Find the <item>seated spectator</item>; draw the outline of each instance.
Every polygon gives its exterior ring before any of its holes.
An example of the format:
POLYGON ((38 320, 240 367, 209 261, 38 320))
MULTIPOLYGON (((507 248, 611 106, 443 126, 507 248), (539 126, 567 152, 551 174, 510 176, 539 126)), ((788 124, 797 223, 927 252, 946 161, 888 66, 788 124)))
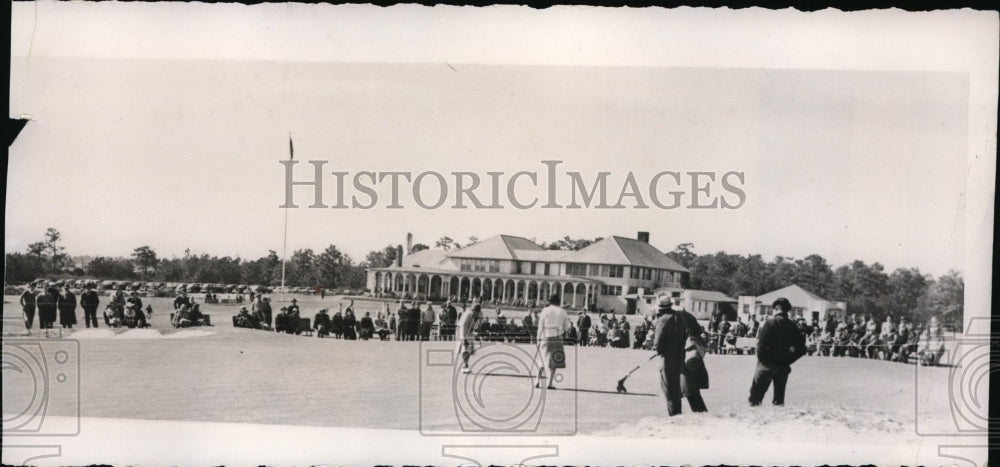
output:
POLYGON ((374 333, 379 336, 379 340, 388 340, 388 337, 391 333, 388 324, 384 318, 383 314, 379 313, 376 318, 374 322, 375 329, 374 333))
POLYGON ((818 345, 818 351, 819 355, 824 356, 831 356, 833 352, 834 342, 834 336, 829 331, 824 330, 822 335, 819 340, 818 345))
POLYGON ((287 307, 282 307, 279 312, 275 317, 275 331, 280 333, 284 332, 290 334, 294 332, 290 326, 289 322, 290 316, 287 307))
POLYGON ((186 304, 181 306, 174 314, 172 325, 176 328, 180 328, 189 327, 192 325, 191 314, 191 306, 186 304))
POLYGON ((144 312, 134 303, 129 303, 125 308, 123 318, 123 323, 130 328, 145 328, 147 325, 144 312))
POLYGON ((111 303, 106 306, 104 313, 103 311, 104 320, 107 326, 115 328, 122 326, 123 312, 122 308, 115 303, 111 303))
POLYGON ((325 308, 319 310, 317 314, 314 317, 313 324, 313 328, 316 332, 318 338, 326 337, 330 335, 331 327, 331 320, 327 309, 325 308))
POLYGON ((373 321, 370 316, 370 312, 366 311, 364 315, 361 319, 358 328, 359 337, 363 340, 367 340, 371 338, 374 334, 375 328, 373 321))
POLYGON ((239 311, 235 318, 234 322, 234 326, 239 328, 254 329, 258 329, 258 324, 257 320, 254 316, 250 314, 249 310, 244 306, 242 306, 239 311))
POLYGON ((207 315, 204 315, 200 310, 200 305, 197 303, 193 303, 191 306, 190 313, 191 325, 196 326, 209 325, 207 315))
POLYGON ((918 354, 919 363, 923 366, 938 366, 942 357, 945 352, 945 345, 942 332, 939 327, 934 326, 929 329, 925 329, 920 338, 920 346, 918 354))
POLYGON ((335 338, 339 339, 343 337, 344 331, 344 320, 342 312, 338 311, 333 315, 331 322, 331 329, 333 334, 335 338))

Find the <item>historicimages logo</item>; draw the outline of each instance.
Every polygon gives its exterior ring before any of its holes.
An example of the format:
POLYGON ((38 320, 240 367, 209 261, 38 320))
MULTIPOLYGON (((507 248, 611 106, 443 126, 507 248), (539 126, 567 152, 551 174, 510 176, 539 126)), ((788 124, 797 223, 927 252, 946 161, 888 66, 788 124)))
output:
POLYGON ((558 372, 552 383, 557 389, 547 389, 549 381, 539 377, 539 346, 518 338, 493 335, 473 342, 451 341, 421 341, 419 402, 420 432, 428 436, 489 436, 572 435, 576 433, 578 411, 575 346, 567 345, 560 357, 567 367, 558 372), (467 368, 463 359, 464 352, 469 352, 467 368))
POLYGON ((997 368, 995 363, 1000 355, 1000 348, 995 336, 991 336, 990 327, 997 318, 976 317, 971 319, 964 332, 932 325, 920 336, 919 348, 916 349, 915 408, 917 434, 924 436, 984 436, 990 431, 1000 428, 1000 421, 989 417, 989 378, 997 368))
MULTIPOLYGON (((80 348, 78 341, 61 337, 60 333, 49 334, 39 338, 5 333, 2 339, 3 417, 2 424, 4 463, 17 463, 35 459, 58 456, 61 450, 57 437, 77 436, 80 431, 80 348)), ((5 319, 3 324, 5 330, 23 327, 23 323, 5 319)))

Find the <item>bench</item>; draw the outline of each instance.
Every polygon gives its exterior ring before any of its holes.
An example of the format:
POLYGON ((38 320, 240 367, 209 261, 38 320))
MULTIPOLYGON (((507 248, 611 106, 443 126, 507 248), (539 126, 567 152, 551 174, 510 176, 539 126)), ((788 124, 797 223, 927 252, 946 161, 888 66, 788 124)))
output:
POLYGON ((310 325, 310 318, 299 318, 299 325, 298 329, 300 330, 303 335, 312 336, 313 330, 310 325))

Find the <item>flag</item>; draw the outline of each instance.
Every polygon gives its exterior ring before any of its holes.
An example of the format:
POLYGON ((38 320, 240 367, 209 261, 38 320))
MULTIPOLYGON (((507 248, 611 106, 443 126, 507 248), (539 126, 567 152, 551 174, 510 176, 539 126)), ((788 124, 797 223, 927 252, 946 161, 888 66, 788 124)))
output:
POLYGON ((290 160, 294 160, 294 149, 291 134, 289 134, 289 146, 290 156, 290 160))

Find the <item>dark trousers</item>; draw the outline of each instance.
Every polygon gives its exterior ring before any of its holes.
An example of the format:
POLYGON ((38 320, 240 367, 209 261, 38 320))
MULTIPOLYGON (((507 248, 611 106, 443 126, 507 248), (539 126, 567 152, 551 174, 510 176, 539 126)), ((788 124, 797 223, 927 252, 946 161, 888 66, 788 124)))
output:
POLYGON ((700 389, 691 389, 686 397, 691 408, 692 412, 707 412, 708 410, 706 405, 700 393, 700 389))
POLYGON ((98 327, 98 323, 96 315, 97 307, 84 307, 84 316, 85 324, 87 328, 93 327, 96 328, 98 327))
POLYGON ((580 328, 579 338, 579 342, 581 346, 585 346, 589 345, 589 332, 590 328, 580 328))
POLYGON ((681 401, 683 395, 681 388, 681 375, 680 368, 671 368, 668 366, 661 366, 660 373, 660 382, 661 388, 664 393, 667 403, 668 415, 672 416, 680 414, 682 410, 681 401))
POLYGON ((35 310, 32 306, 31 308, 27 307, 23 307, 23 315, 25 326, 27 330, 31 330, 33 325, 35 314, 35 310))
POLYGON ((791 368, 787 366, 766 366, 758 361, 750 393, 749 401, 752 407, 760 404, 772 381, 774 384, 773 399, 772 400, 774 405, 783 405, 784 401, 786 385, 791 368))

